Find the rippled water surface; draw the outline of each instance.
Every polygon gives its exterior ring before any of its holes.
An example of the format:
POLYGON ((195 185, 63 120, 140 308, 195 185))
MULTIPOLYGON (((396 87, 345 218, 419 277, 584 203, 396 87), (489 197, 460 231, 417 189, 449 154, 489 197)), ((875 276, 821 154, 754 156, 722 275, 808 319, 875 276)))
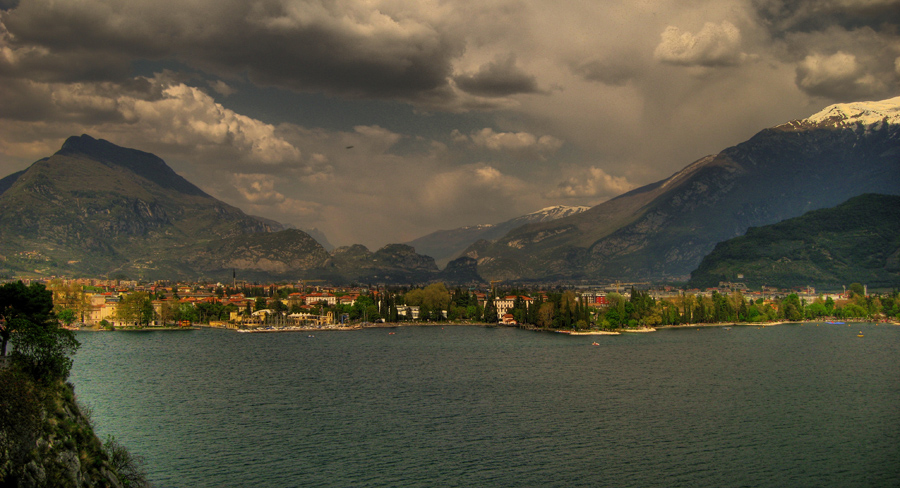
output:
POLYGON ((98 435, 113 434, 134 453, 143 456, 155 487, 417 486, 572 486, 699 487, 778 486, 900 486, 900 327, 869 324, 838 325, 790 324, 775 327, 691 328, 644 334, 575 337, 502 328, 456 327, 411 327, 343 332, 249 334, 218 330, 179 332, 83 332, 72 377, 79 400, 92 408, 98 435))

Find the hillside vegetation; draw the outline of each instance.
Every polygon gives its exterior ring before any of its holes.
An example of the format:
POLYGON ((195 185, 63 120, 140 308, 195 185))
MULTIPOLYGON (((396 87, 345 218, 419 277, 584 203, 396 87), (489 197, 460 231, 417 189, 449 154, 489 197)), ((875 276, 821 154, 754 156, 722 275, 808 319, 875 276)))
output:
POLYGON ((79 345, 73 333, 61 327, 53 311, 52 294, 41 284, 25 285, 21 282, 0 285, 0 487, 139 487, 148 486, 138 458, 132 456, 113 437, 102 443, 95 434, 90 419, 90 411, 81 407, 76 400, 73 385, 66 381, 73 362, 72 358, 79 345), (6 354, 8 345, 12 345, 10 355, 6 354))
POLYGON ((751 286, 769 285, 781 287, 812 286, 838 288, 852 282, 866 283, 871 287, 900 287, 900 207, 900 196, 866 194, 851 199, 836 207, 808 212, 802 216, 771 225, 749 229, 745 235, 718 244, 691 275, 691 285, 698 287, 716 286, 720 281, 741 281, 751 286))

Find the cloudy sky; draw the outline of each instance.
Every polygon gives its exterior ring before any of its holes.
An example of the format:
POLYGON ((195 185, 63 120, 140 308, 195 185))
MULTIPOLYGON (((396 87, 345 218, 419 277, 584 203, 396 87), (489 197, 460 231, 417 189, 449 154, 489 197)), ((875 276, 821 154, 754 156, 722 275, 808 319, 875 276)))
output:
POLYGON ((0 0, 0 173, 5 176, 57 151, 67 136, 85 134, 160 155, 178 172, 214 196, 251 213, 302 228, 319 227, 336 246, 362 242, 373 250, 389 242, 404 242, 438 229, 498 222, 551 205, 594 205, 630 189, 665 178, 697 159, 745 140, 761 129, 809 115, 834 102, 882 99, 900 95, 900 0, 599 0, 558 2, 541 0, 0 0))

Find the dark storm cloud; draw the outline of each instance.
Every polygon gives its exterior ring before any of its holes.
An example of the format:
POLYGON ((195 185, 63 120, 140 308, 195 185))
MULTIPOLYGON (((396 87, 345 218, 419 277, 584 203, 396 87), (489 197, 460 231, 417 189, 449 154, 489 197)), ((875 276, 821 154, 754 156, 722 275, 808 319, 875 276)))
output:
POLYGON ((516 64, 516 58, 514 54, 510 54, 504 58, 498 58, 480 67, 478 71, 473 74, 459 75, 453 78, 458 87, 464 91, 476 95, 490 97, 500 97, 523 93, 540 93, 535 76, 524 73, 516 64))
POLYGON ((7 60, 0 58, 0 76, 12 78, 24 78, 36 81, 49 82, 108 81, 115 80, 123 80, 131 75, 131 63, 128 57, 117 55, 101 55, 97 53, 82 50, 77 52, 62 53, 39 50, 23 50, 18 53, 15 65, 10 64, 7 60))
POLYGON ((592 60, 577 64, 573 64, 571 68, 574 73, 589 81, 597 82, 613 86, 623 86, 639 74, 639 68, 634 64, 630 64, 623 61, 613 61, 605 60, 592 60))
POLYGON ((900 59, 900 0, 758 0, 753 3, 757 15, 779 48, 772 52, 782 60, 796 65, 796 86, 809 95, 836 101, 847 101, 893 97, 900 86, 900 74, 897 67, 900 59))
POLYGON ((762 19, 774 36, 778 37, 791 32, 807 32, 820 31, 835 25, 848 29, 863 27, 892 30, 900 23, 900 2, 891 0, 755 0, 753 4, 758 16, 762 19))
POLYGON ((55 78, 107 79, 123 75, 132 59, 172 59, 226 77, 245 76, 257 83, 304 91, 317 91, 346 96, 416 100, 435 96, 447 87, 452 61, 463 52, 463 43, 423 16, 407 15, 400 7, 395 15, 345 2, 314 2, 290 3, 274 0, 252 3, 241 1, 174 2, 170 5, 140 1, 113 3, 97 1, 73 2, 49 2, 28 0, 2 16, 15 47, 32 46, 39 48, 19 69, 41 72, 53 65, 55 78))

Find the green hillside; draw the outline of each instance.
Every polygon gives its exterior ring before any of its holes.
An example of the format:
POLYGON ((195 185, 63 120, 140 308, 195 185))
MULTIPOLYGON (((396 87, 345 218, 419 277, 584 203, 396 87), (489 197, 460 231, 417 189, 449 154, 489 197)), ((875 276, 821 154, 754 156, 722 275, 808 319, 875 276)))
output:
MULTIPOLYGON (((432 257, 420 255, 410 246, 394 243, 372 253, 363 246, 353 246, 328 253, 318 242, 302 230, 283 230, 279 223, 245 213, 209 195, 173 171, 163 160, 152 154, 84 136, 68 138, 58 153, 33 163, 28 169, 0 179, 0 277, 36 277, 58 275, 77 277, 124 276, 139 279, 197 279, 228 280, 238 274, 243 280, 298 279, 322 279, 330 282, 417 283, 443 279, 432 257)), ((464 282, 481 281, 473 267, 462 262, 446 275, 464 282)))
POLYGON ((698 287, 716 286, 720 281, 744 282, 750 286, 768 285, 782 287, 807 286, 838 288, 843 284, 854 282, 866 283, 871 287, 900 287, 900 196, 865 194, 851 199, 836 207, 808 212, 802 216, 771 225, 749 229, 745 235, 719 243, 691 275, 690 285, 698 287))

